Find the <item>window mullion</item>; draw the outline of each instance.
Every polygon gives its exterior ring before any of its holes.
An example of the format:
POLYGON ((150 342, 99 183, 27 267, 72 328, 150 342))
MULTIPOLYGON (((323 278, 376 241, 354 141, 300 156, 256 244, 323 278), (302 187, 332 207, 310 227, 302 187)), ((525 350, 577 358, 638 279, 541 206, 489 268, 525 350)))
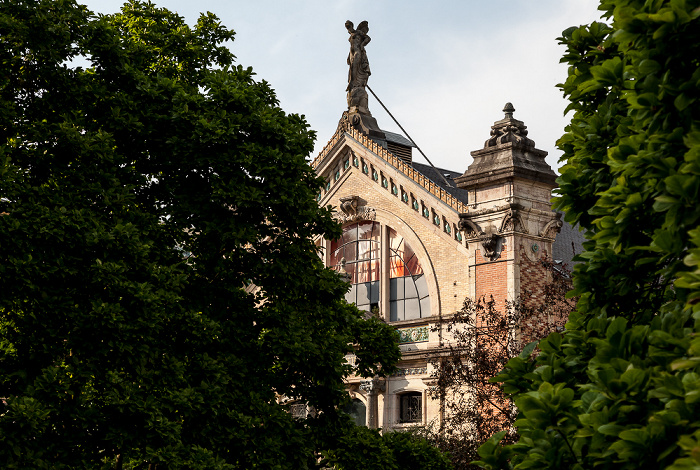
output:
POLYGON ((386 225, 382 224, 380 230, 380 310, 386 322, 390 321, 389 287, 390 277, 390 269, 389 258, 390 254, 389 239, 389 229, 386 225))

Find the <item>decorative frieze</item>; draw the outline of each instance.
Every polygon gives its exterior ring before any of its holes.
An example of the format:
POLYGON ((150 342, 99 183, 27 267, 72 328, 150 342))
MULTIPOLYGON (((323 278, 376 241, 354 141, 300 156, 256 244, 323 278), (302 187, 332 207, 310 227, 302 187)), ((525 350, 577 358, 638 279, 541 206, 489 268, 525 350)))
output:
POLYGON ((375 394, 384 391, 386 388, 385 380, 379 377, 375 377, 371 379, 363 380, 360 383, 359 389, 370 394, 375 394))
POLYGON ((422 327, 404 328, 398 329, 400 336, 399 344, 417 342, 425 342, 429 340, 429 326, 420 326, 422 327))
POLYGON ((468 206, 452 195, 444 189, 429 179, 413 167, 391 153, 356 129, 348 125, 343 126, 339 126, 334 135, 328 143, 311 164, 312 168, 316 169, 335 148, 338 143, 346 135, 352 138, 376 155, 393 166, 424 189, 459 213, 464 213, 468 212, 468 206))
POLYGON ((362 206, 356 208, 354 213, 346 215, 338 215, 338 221, 342 224, 344 224, 361 221, 365 220, 372 221, 376 220, 376 210, 372 208, 366 206, 362 206))
POLYGON ((414 375, 422 375, 427 374, 427 367, 417 367, 413 368, 400 368, 391 376, 400 377, 414 375))

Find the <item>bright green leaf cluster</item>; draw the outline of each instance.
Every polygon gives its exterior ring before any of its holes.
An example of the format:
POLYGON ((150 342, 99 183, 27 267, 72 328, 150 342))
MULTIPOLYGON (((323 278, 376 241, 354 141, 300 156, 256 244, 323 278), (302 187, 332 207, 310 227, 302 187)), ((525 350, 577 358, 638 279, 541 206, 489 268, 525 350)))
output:
POLYGON ((556 207, 566 212, 567 221, 580 223, 589 237, 574 273, 574 295, 581 297, 563 335, 552 334, 540 343, 541 354, 535 359, 514 358, 497 378, 513 396, 521 414, 516 424, 521 438, 517 444, 504 448, 495 445, 498 437, 481 454, 484 468, 696 469, 700 464, 698 437, 700 433, 700 344, 696 344, 700 326, 700 147, 700 4, 698 0, 602 0, 600 8, 608 22, 567 29, 559 40, 568 47, 562 61, 569 64, 569 77, 561 86, 574 116, 558 144, 564 153, 556 207))

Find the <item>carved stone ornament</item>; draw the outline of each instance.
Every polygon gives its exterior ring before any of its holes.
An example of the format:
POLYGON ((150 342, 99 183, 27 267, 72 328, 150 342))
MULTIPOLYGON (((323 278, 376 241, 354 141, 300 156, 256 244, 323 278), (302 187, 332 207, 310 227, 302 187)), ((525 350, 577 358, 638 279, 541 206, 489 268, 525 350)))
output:
POLYGON ((340 223, 344 224, 367 220, 368 221, 372 221, 376 220, 376 210, 366 206, 353 206, 352 202, 347 202, 345 210, 341 199, 341 209, 344 214, 339 214, 337 218, 340 223), (345 212, 347 208, 348 212, 345 212))
POLYGON ((381 391, 385 391, 385 380, 378 377, 373 378, 368 380, 362 380, 360 384, 360 390, 367 392, 369 394, 375 394, 381 391))
POLYGON ((349 119, 349 115, 348 111, 344 111, 338 123, 337 130, 336 128, 336 133, 349 131, 351 124, 349 119))
POLYGON ((547 223, 541 231, 540 236, 551 239, 555 239, 557 234, 560 232, 563 223, 560 219, 562 215, 561 213, 557 213, 556 218, 547 223))
POLYGON ((460 219, 457 227, 465 233, 465 238, 470 239, 478 238, 483 232, 479 229, 477 225, 469 219, 460 215, 460 219))
POLYGON ((528 133, 527 128, 522 121, 517 120, 513 118, 513 113, 515 109, 511 103, 506 103, 504 108, 505 118, 495 123, 492 127, 490 132, 491 136, 485 143, 484 148, 500 145, 511 142, 519 144, 528 147, 535 148, 535 142, 527 138, 528 133))
POLYGON ((420 375, 427 374, 427 367, 415 367, 411 368, 398 368, 396 372, 391 377, 398 377, 414 375, 420 375))
POLYGON ((509 210, 504 217, 501 224, 500 233, 509 232, 513 231, 523 233, 528 233, 528 232, 517 210, 518 209, 509 209, 509 210))
POLYGON ((495 233, 485 233, 480 236, 480 241, 482 249, 482 254, 487 260, 493 261, 499 258, 502 245, 501 238, 495 233))
POLYGON ((359 203, 359 196, 349 196, 340 199, 341 204, 340 207, 342 211, 347 217, 351 217, 356 215, 359 203))

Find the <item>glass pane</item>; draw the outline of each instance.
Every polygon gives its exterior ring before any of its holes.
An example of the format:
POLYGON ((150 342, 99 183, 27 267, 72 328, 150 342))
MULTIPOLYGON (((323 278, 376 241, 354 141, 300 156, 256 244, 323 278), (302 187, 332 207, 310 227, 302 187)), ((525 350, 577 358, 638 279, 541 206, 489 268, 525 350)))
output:
POLYGON ((380 244, 376 241, 372 241, 370 245, 370 257, 373 259, 379 259, 380 257, 380 244))
POLYGON ((359 283, 369 282, 371 279, 370 265, 370 261, 362 261, 355 264, 357 273, 356 281, 353 281, 359 283))
POLYGON ((335 240, 331 241, 330 250, 332 253, 336 251, 341 246, 340 239, 339 240, 335 240))
POLYGON ((357 305, 364 304, 370 304, 370 294, 369 296, 370 283, 364 282, 365 283, 360 283, 356 285, 357 299, 357 305))
POLYGON ((399 308, 398 301, 390 301, 390 321, 397 321, 401 319, 403 319, 403 302, 401 302, 401 318, 399 318, 399 308))
POLYGON ((429 317, 431 314, 431 308, 430 297, 426 297, 420 300, 421 310, 421 316, 422 318, 429 317))
POLYGON ((371 242, 369 241, 359 241, 358 244, 358 259, 369 259, 371 256, 371 242))
POLYGON ((410 273, 410 275, 418 275, 423 273, 423 271, 417 256, 413 255, 407 262, 407 269, 410 273))
POLYGON ((398 321, 405 320, 404 309, 404 301, 402 300, 397 300, 396 303, 396 316, 398 321))
POLYGON ((421 318, 420 304, 418 298, 410 299, 405 300, 405 309, 404 318, 407 320, 412 319, 416 319, 421 318))
POLYGON ((418 298, 418 294, 416 286, 412 277, 409 276, 404 278, 405 284, 405 293, 404 297, 407 299, 412 298, 418 298))
POLYGON ((370 295, 370 303, 379 303, 379 293, 380 287, 379 282, 380 281, 376 280, 374 281, 369 283, 370 295))
POLYGON ((408 275, 408 271, 407 271, 402 259, 398 256, 395 255, 390 257, 390 278, 394 278, 401 277, 408 275))
POLYGON ((422 274, 418 276, 414 276, 415 283, 418 293, 418 297, 422 299, 428 296, 429 294, 426 276, 422 274))
POLYGON ((408 243, 404 242, 403 247, 402 245, 403 251, 403 258, 406 262, 408 264, 412 258, 414 258, 415 253, 411 247, 408 243))
POLYGON ((366 406, 358 399, 354 399, 350 404, 346 405, 344 411, 350 415, 356 425, 361 426, 366 426, 366 406))
POLYGON ((354 224, 352 225, 344 228, 344 230, 342 238, 342 244, 345 244, 353 242, 357 240, 357 226, 358 225, 354 224))
POLYGON ((346 264, 345 269, 347 273, 348 273, 350 277, 351 283, 355 284, 357 282, 356 278, 357 278, 355 271, 355 264, 346 264))
MULTIPOLYGON (((345 257, 346 262, 349 263, 354 262, 357 258, 357 254, 356 252, 357 246, 356 242, 351 244, 345 245, 342 249, 342 253, 341 258, 345 257)), ((339 260, 340 263, 340 258, 339 260)))
POLYGON ((411 392, 401 396, 400 399, 400 421, 405 423, 418 422, 422 422, 422 397, 420 393, 411 392))
POLYGON ((391 278, 390 281, 390 300, 402 300, 404 297, 404 278, 391 278))
POLYGON ((370 274, 370 281, 379 281, 380 279, 380 260, 376 259, 369 262, 371 271, 370 274))
POLYGON ((358 224, 358 239, 365 240, 379 240, 378 231, 379 233, 379 223, 370 221, 366 221, 358 224), (377 233, 375 236, 375 231, 377 233))
POLYGON ((403 251, 403 250, 399 248, 402 246, 403 242, 403 237, 399 236, 397 233, 394 229, 390 229, 389 234, 390 249, 396 251, 403 251))
POLYGON ((356 286, 352 285, 349 290, 345 295, 345 300, 349 303, 355 303, 356 301, 356 286))
POLYGON ((339 250, 333 250, 332 252, 331 250, 330 263, 330 267, 332 267, 336 268, 340 263, 341 258, 339 250))

